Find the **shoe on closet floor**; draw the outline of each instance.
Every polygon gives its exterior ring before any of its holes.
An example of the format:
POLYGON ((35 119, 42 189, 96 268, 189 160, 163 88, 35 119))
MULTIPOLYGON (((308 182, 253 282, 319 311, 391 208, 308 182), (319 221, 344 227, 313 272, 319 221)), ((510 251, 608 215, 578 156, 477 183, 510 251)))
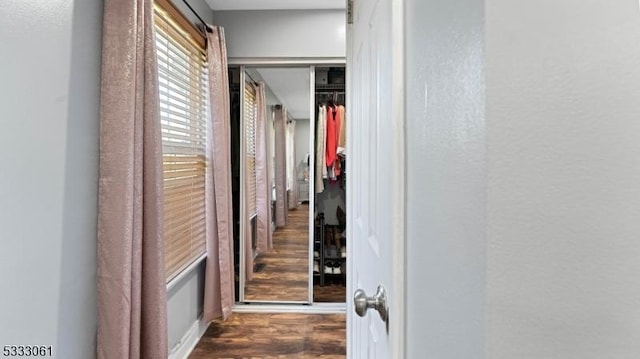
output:
POLYGON ((324 273, 327 274, 333 274, 333 267, 332 267, 327 264, 324 267, 324 273))
POLYGON ((337 267, 333 267, 333 274, 342 274, 342 272, 340 266, 335 266, 337 267))

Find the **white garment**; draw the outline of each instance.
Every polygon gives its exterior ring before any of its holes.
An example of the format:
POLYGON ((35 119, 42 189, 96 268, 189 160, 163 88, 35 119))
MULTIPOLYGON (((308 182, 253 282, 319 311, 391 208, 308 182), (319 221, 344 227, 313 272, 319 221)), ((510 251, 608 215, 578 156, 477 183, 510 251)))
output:
POLYGON ((324 165, 325 159, 326 131, 326 106, 320 106, 317 123, 317 132, 316 136, 317 140, 315 158, 315 189, 316 193, 322 193, 324 189, 323 175, 326 179, 326 170, 326 166, 324 165))

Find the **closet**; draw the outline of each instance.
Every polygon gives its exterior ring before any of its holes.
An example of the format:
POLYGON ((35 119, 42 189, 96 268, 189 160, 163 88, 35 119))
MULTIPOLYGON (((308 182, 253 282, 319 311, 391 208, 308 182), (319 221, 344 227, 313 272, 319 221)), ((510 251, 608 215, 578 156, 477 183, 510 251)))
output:
POLYGON ((314 281, 314 302, 344 302, 346 297, 347 246, 348 242, 346 235, 346 181, 347 169, 346 130, 347 112, 345 106, 345 67, 315 67, 315 131, 314 138, 315 150, 313 194, 314 199, 314 261, 313 265, 314 281))

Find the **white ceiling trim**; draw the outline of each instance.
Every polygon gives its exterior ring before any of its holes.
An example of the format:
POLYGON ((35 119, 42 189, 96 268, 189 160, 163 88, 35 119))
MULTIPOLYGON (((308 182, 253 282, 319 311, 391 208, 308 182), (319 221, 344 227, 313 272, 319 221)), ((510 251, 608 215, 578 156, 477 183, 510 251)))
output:
POLYGON ((346 9, 346 0, 205 0, 211 9, 215 11, 230 10, 308 10, 331 9, 346 9))

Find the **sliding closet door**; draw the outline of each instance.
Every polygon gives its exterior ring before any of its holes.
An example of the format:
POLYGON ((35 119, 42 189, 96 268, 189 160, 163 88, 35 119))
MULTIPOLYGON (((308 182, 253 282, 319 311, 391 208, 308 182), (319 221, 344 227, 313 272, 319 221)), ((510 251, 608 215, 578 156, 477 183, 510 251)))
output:
POLYGON ((297 129, 308 129, 310 118, 311 86, 310 67, 256 67, 242 66, 240 75, 242 108, 241 115, 241 158, 243 162, 240 166, 241 177, 240 246, 241 261, 240 268, 240 301, 246 303, 278 303, 307 304, 311 302, 312 276, 310 244, 312 234, 309 230, 311 213, 308 199, 303 201, 299 194, 299 183, 309 180, 308 155, 312 140, 310 130, 302 131, 297 129), (271 220, 272 214, 275 218, 275 226, 271 220), (269 212, 260 210, 269 207, 269 212), (271 239, 265 238, 271 232, 271 239))

